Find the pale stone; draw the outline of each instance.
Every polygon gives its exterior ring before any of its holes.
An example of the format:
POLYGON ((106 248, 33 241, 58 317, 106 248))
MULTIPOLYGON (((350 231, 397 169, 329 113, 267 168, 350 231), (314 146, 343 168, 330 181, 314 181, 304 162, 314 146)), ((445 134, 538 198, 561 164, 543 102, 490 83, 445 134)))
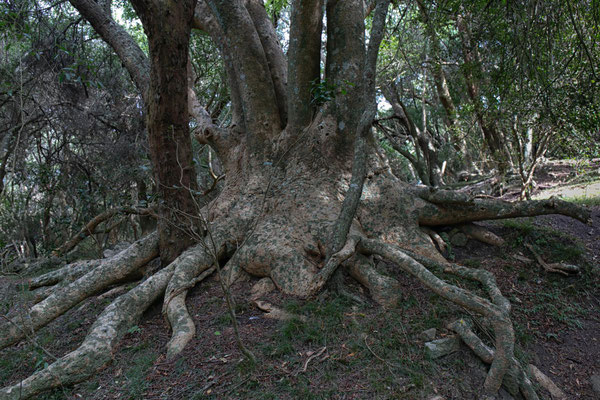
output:
POLYGON ((427 356, 432 359, 436 359, 447 355, 457 351, 460 349, 460 339, 456 336, 452 336, 445 338, 431 341, 425 343, 425 349, 427 356))
POLYGON ((431 341, 435 339, 437 331, 436 332, 436 328, 431 328, 422 332, 419 337, 422 340, 428 342, 426 341, 431 341))

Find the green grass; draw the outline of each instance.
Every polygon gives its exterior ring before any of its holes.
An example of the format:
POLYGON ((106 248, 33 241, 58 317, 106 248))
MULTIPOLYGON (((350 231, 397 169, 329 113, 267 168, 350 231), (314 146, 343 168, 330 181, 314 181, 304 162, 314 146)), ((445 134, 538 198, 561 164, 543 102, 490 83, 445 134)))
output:
POLYGON ((507 243, 512 247, 518 250, 524 251, 528 257, 534 257, 525 246, 527 244, 531 245, 539 255, 543 255, 544 261, 549 262, 563 262, 576 263, 581 262, 586 250, 583 244, 569 235, 548 227, 538 226, 533 224, 533 218, 526 219, 510 219, 503 222, 504 226, 513 230, 507 237, 507 243))
POLYGON ((149 345, 144 343, 131 349, 135 353, 130 362, 130 366, 123 374, 123 386, 124 392, 128 399, 139 399, 143 398, 143 393, 146 389, 148 385, 146 378, 148 371, 152 366, 157 357, 154 353, 152 349, 146 350, 149 345))
POLYGON ((580 205, 591 207, 589 206, 600 206, 600 195, 598 196, 592 196, 582 195, 584 196, 579 196, 564 198, 565 201, 576 203, 580 205))

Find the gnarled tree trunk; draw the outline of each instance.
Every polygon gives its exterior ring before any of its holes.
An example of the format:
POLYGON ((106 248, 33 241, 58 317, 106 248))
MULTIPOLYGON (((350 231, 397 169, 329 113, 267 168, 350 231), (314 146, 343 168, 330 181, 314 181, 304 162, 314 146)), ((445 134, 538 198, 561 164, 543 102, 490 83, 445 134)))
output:
MULTIPOLYGON (((152 74, 145 99, 149 112, 149 124, 155 172, 165 201, 164 222, 193 226, 196 219, 202 220, 202 230, 193 231, 197 244, 175 257, 189 242, 169 244, 176 231, 169 231, 160 241, 161 256, 168 265, 106 307, 81 347, 20 383, 0 390, 0 399, 14 399, 23 394, 30 397, 46 389, 83 380, 104 364, 119 339, 156 297, 165 293, 163 307, 174 334, 166 354, 173 356, 182 350, 193 334, 194 327, 185 303, 186 292, 222 262, 231 273, 241 270, 255 277, 269 278, 281 292, 305 298, 320 290, 338 268, 347 268, 351 275, 370 289, 374 298, 389 307, 398 287, 393 279, 381 276, 370 256, 375 254, 388 259, 440 296, 487 318, 496 336, 495 353, 484 353, 492 365, 484 386, 485 395, 494 395, 503 383, 511 382, 514 338, 510 316, 510 304, 502 295, 490 273, 450 264, 442 257, 421 227, 469 222, 477 220, 561 212, 584 221, 589 217, 583 209, 558 201, 511 204, 493 200, 481 200, 440 190, 411 187, 393 175, 370 130, 375 113, 374 70, 389 0, 378 0, 367 47, 365 41, 363 0, 328 0, 326 9, 327 25, 326 81, 333 86, 332 100, 317 107, 309 102, 311 82, 319 77, 315 57, 320 47, 321 1, 293 1, 291 40, 299 43, 289 46, 287 75, 272 37, 266 15, 256 2, 239 0, 209 0, 198 3, 193 23, 215 38, 226 64, 236 124, 228 127, 216 127, 193 96, 187 96, 187 47, 192 1, 173 2, 160 6, 153 1, 133 0, 149 37, 152 74), (211 145, 222 161, 227 177, 220 195, 207 206, 199 209, 192 201, 195 177, 189 167, 190 149, 186 114, 189 110, 197 123, 195 139, 211 145), (461 278, 479 281, 487 293, 486 299, 442 280, 436 274, 443 269, 461 278), (285 97, 280 84, 288 77, 285 97), (86 360, 94 360, 90 367, 82 367, 86 360), (189 27, 173 27, 178 22, 189 27)), ((76 288, 85 282, 95 293, 114 281, 103 276, 95 286, 90 281, 122 259, 127 259, 133 271, 148 259, 133 251, 140 243, 90 271, 67 287, 83 298, 76 288)), ((114 23, 106 14, 101 21, 90 19, 99 5, 85 0, 71 0, 98 30, 114 23)), ((105 32, 102 37, 116 49, 125 47, 121 41, 132 39, 105 32)), ((1 342, 7 345, 25 336, 25 330, 7 333, 1 342)), ((55 315, 38 316, 39 307, 33 310, 41 323, 32 324, 34 330, 55 315)), ((148 258, 154 254, 148 246, 148 258)))

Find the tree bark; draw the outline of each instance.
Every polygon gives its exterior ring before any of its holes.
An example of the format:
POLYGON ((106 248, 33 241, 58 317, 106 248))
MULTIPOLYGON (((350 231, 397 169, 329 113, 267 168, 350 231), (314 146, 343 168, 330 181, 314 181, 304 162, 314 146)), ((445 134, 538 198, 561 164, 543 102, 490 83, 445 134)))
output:
POLYGON ((148 0, 135 0, 131 2, 141 19, 149 42, 150 64, 150 83, 146 102, 150 155, 152 160, 159 198, 159 218, 158 225, 161 260, 165 265, 174 260, 181 252, 192 244, 199 228, 197 204, 194 197, 198 191, 195 171, 192 160, 188 107, 188 75, 187 70, 190 33, 195 4, 195 0, 190 0, 175 2, 164 2, 148 0))
POLYGON ((312 101, 311 87, 320 81, 320 62, 323 4, 323 0, 300 0, 292 3, 290 22, 290 40, 288 54, 288 83, 289 113, 288 130, 295 131, 307 126, 310 122, 315 107, 312 101))

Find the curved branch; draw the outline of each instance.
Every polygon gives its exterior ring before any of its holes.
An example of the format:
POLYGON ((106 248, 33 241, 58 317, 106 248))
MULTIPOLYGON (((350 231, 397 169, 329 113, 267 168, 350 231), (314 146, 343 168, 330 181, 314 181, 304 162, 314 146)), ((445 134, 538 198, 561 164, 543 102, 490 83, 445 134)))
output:
POLYGON ((156 216, 151 208, 139 208, 126 206, 124 207, 120 207, 107 210, 93 218, 74 236, 60 247, 53 251, 52 255, 59 257, 76 247, 82 240, 95 233, 98 226, 100 224, 119 214, 130 214, 147 215, 156 216))
POLYGON ((145 102, 147 102, 146 96, 149 83, 150 66, 148 58, 140 48, 132 37, 126 32, 124 28, 117 24, 101 5, 100 3, 92 0, 70 0, 70 2, 91 25, 107 44, 112 47, 129 73, 136 86, 140 91, 145 102))

